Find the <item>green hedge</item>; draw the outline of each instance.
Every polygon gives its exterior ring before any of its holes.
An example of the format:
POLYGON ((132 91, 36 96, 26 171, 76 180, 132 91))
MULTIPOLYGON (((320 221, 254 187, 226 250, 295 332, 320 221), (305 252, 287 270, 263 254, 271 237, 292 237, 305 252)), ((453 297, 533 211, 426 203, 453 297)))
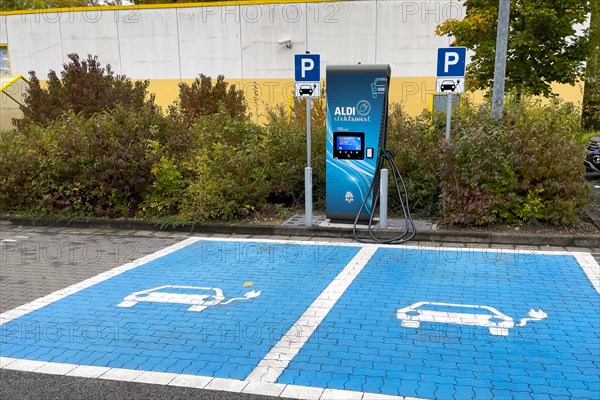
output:
POLYGON ((53 213, 66 213, 72 215, 119 217, 134 217, 144 196, 151 188, 153 178, 151 168, 157 161, 157 154, 148 153, 149 141, 156 139, 154 121, 156 117, 151 110, 143 109, 132 111, 119 106, 115 109, 85 117, 67 112, 46 127, 33 123, 17 131, 3 132, 0 142, 0 164, 4 165, 0 172, 0 208, 6 211, 19 211, 53 213))
POLYGON ((508 103, 504 119, 500 122, 490 119, 490 109, 486 106, 465 105, 454 122, 453 141, 441 147, 440 168, 442 211, 445 220, 453 224, 480 225, 501 222, 543 222, 560 225, 573 225, 577 223, 579 215, 590 201, 589 190, 583 177, 584 169, 582 163, 585 149, 575 140, 581 132, 578 112, 570 105, 556 102, 546 105, 532 101, 508 103))
MULTIPOLYGON (((397 103, 390 106, 387 141, 387 148, 393 150, 396 156, 395 160, 406 184, 409 198, 409 203, 413 216, 420 218, 440 218, 439 200, 440 196, 440 183, 437 172, 438 168, 438 149, 444 135, 437 130, 432 123, 432 115, 425 113, 417 118, 409 117, 397 103)), ((397 200, 397 196, 392 194, 390 198, 390 205, 392 212, 401 213, 400 205, 397 200)), ((389 187, 394 189, 394 184, 390 177, 389 187)))
MULTIPOLYGON (((104 69, 91 55, 85 62, 72 55, 60 75, 50 72, 51 85, 46 89, 34 82, 26 97, 23 119, 19 121, 15 130, 0 133, 0 205, 1 211, 110 217, 175 218, 182 220, 234 220, 271 208, 298 206, 304 204, 304 170, 306 163, 305 103, 301 99, 291 106, 277 105, 268 110, 265 125, 257 125, 250 120, 242 92, 231 86, 220 75, 213 86, 211 79, 202 75, 192 85, 180 84, 180 97, 165 113, 154 104, 152 95, 146 93, 147 83, 133 83, 125 77, 115 77, 108 66, 104 69)), ((509 101, 503 122, 492 121, 488 105, 473 105, 465 101, 453 118, 452 142, 444 142, 444 118, 427 113, 415 118, 408 116, 398 104, 390 107, 387 148, 394 150, 397 163, 407 183, 411 208, 417 217, 439 219, 450 224, 477 225, 502 222, 538 223, 573 225, 591 197, 583 176, 584 146, 575 140, 584 136, 580 126, 580 111, 571 105, 554 102, 547 104, 524 100, 518 103, 509 101)), ((312 111, 312 156, 314 200, 317 209, 325 206, 325 105, 323 99, 315 99, 312 111)), ((400 211, 398 203, 391 199, 392 213, 400 211)))

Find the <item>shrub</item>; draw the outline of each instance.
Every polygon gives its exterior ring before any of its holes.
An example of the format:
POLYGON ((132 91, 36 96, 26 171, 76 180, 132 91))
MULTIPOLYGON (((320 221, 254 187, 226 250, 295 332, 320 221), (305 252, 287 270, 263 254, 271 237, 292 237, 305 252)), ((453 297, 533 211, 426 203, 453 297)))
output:
POLYGON ((247 215, 259 205, 265 203, 269 188, 265 173, 264 156, 260 147, 264 129, 246 119, 235 119, 223 113, 200 118, 192 129, 197 131, 201 142, 198 153, 192 161, 192 168, 195 176, 187 190, 181 205, 181 216, 188 219, 199 220, 228 220, 247 215))
POLYGON ((31 123, 47 126, 68 111, 85 116, 90 116, 95 113, 113 109, 119 105, 127 108, 140 109, 147 103, 153 106, 154 96, 148 96, 147 89, 149 85, 148 81, 138 81, 134 82, 123 76, 115 75, 110 65, 103 68, 97 58, 89 55, 87 60, 80 61, 78 54, 68 54, 70 61, 64 65, 59 77, 53 69, 48 73, 47 88, 42 88, 35 71, 29 73, 30 84, 24 99, 24 104, 21 108, 24 118, 15 121, 18 127, 22 128, 31 123))
MULTIPOLYGON (((306 163, 306 131, 297 123, 291 120, 282 107, 277 107, 270 110, 270 117, 268 126, 259 126, 246 119, 235 118, 225 113, 200 118, 192 128, 198 138, 198 150, 191 164, 194 176, 189 187, 186 191, 181 209, 181 217, 198 220, 208 220, 213 219, 225 221, 246 216, 252 212, 258 212, 267 204, 277 204, 296 205, 304 193, 304 170, 306 163)), ((316 156, 312 163, 323 166, 317 169, 324 177, 324 132, 315 138, 313 143, 322 144, 312 151, 316 156)))
MULTIPOLYGON (((283 189, 279 195, 271 199, 276 202, 281 202, 288 205, 296 205, 304 202, 304 169, 306 165, 306 102, 302 99, 296 99, 291 107, 281 104, 267 109, 267 132, 272 136, 268 146, 269 156, 279 168, 277 175, 281 180, 283 189), (293 201, 288 201, 280 195, 291 197, 293 201), (287 150, 283 153, 281 149, 287 150)), ((326 169, 325 156, 326 130, 325 126, 326 116, 325 97, 313 98, 311 113, 311 166, 313 174, 313 200, 315 208, 325 208, 325 181, 326 169)), ((273 193, 279 193, 275 189, 273 193)))
MULTIPOLYGON (((437 174, 438 162, 438 149, 443 136, 440 132, 435 130, 432 125, 432 116, 426 113, 416 118, 409 117, 399 104, 392 104, 390 108, 388 121, 387 148, 393 150, 396 155, 395 160, 407 186, 410 208, 415 215, 421 218, 436 218, 440 216, 439 207, 440 185, 437 174)), ((401 211, 395 191, 393 182, 390 177, 389 187, 390 191, 390 210, 397 212, 401 211)))
POLYGON ((8 166, 0 175, 0 208, 7 211, 17 211, 22 210, 49 213, 65 213, 83 216, 131 217, 135 214, 146 193, 150 190, 155 177, 152 173, 152 167, 160 161, 162 154, 149 151, 150 140, 155 140, 157 116, 149 106, 133 111, 117 105, 113 110, 101 112, 88 117, 67 112, 47 126, 29 124, 18 131, 4 132, 0 146, 0 157, 4 165, 8 166))
POLYGON ((581 131, 579 114, 571 105, 554 102, 546 106, 537 102, 525 101, 508 103, 503 122, 491 120, 489 106, 477 107, 467 104, 462 107, 460 114, 453 123, 453 141, 442 148, 439 176, 441 180, 444 218, 451 224, 469 224, 478 225, 500 222, 544 222, 560 225, 576 225, 580 213, 589 201, 589 191, 583 177, 583 149, 574 139, 581 131))
POLYGON ((155 160, 149 172, 154 176, 151 188, 144 193, 142 205, 140 203, 141 217, 157 217, 177 214, 180 200, 187 183, 182 172, 183 167, 181 162, 177 162, 176 159, 167 155, 164 147, 156 140, 149 140, 148 145, 147 158, 155 160))
POLYGON ((214 86, 211 78, 202 74, 189 85, 185 82, 179 83, 179 96, 174 106, 169 107, 171 116, 181 121, 187 127, 191 127, 199 117, 217 114, 223 112, 234 118, 240 118, 245 117, 247 106, 244 94, 242 90, 238 90, 235 85, 229 86, 223 75, 219 75, 214 86))
POLYGON ((17 210, 24 210, 36 206, 35 201, 35 197, 31 196, 31 187, 38 173, 40 160, 40 156, 38 152, 39 135, 32 135, 30 139, 13 130, 0 132, 0 182, 0 209, 4 211, 17 210))

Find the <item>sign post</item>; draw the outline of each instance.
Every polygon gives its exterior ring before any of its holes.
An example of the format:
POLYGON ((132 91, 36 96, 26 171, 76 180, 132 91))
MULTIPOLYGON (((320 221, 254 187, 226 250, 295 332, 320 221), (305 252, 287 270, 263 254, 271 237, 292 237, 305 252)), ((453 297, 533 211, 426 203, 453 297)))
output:
POLYGON ((451 93, 448 93, 447 96, 446 123, 445 139, 448 141, 450 140, 451 125, 452 107, 452 103, 453 99, 451 93))
POLYGON ((466 47, 450 47, 448 48, 438 48, 436 89, 437 93, 447 94, 446 123, 446 140, 450 140, 451 121, 453 96, 455 94, 459 94, 464 92, 464 84, 466 61, 466 47))
POLYGON ((295 95, 306 99, 307 154, 307 166, 305 169, 305 226, 312 226, 313 222, 313 198, 311 156, 311 102, 312 97, 320 97, 320 54, 310 54, 307 50, 306 54, 295 54, 295 95))

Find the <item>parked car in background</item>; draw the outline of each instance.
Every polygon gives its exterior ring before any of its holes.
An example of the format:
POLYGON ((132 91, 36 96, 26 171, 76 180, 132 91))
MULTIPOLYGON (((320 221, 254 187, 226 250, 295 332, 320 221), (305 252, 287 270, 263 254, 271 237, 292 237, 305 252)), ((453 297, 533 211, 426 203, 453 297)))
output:
POLYGON ((588 142, 587 149, 588 153, 584 162, 587 171, 590 172, 600 173, 600 136, 593 136, 588 142))

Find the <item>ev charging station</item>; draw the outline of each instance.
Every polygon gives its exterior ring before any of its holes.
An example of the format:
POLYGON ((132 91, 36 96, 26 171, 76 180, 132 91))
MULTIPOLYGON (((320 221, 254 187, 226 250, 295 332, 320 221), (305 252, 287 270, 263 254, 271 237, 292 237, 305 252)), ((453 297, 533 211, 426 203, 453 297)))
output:
POLYGON ((391 74, 390 65, 329 65, 326 70, 326 105, 327 109, 326 120, 326 217, 335 222, 369 222, 376 206, 373 187, 377 188, 378 184, 374 180, 381 165, 380 150, 385 149, 389 85, 391 74))

